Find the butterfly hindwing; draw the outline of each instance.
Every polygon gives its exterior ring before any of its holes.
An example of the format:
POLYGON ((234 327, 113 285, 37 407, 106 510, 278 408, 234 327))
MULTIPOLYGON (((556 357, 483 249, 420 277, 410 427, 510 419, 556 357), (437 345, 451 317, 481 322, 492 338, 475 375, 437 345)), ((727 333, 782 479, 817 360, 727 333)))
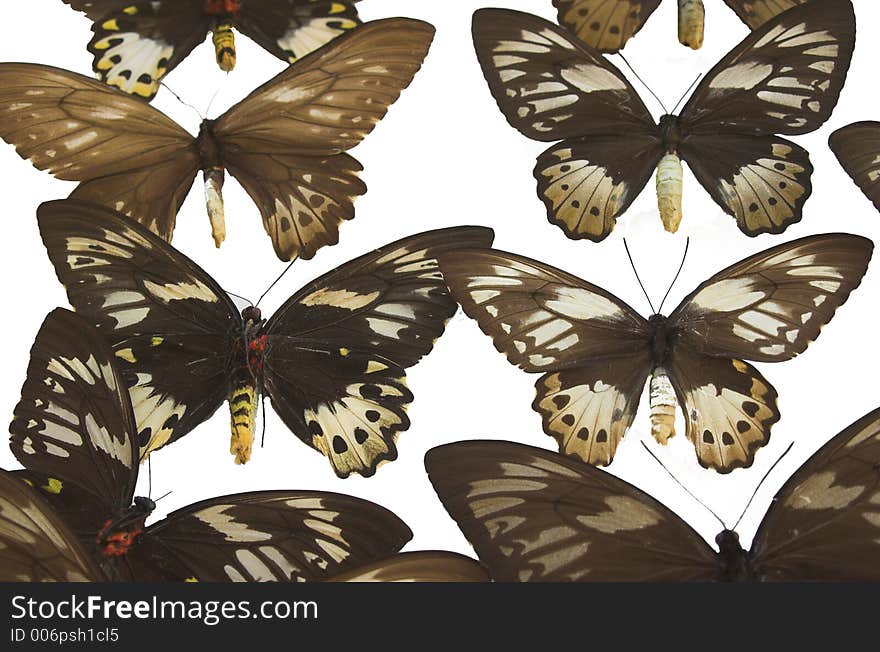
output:
POLYGON ((79 582, 102 581, 103 574, 77 539, 41 496, 13 473, 0 469, 0 582, 79 582))
POLYGON ((484 568, 471 558, 453 553, 436 551, 402 553, 365 566, 353 571, 331 578, 332 582, 471 582, 488 582, 489 578, 484 568))
POLYGON ((79 520, 87 520, 94 534, 108 516, 131 502, 138 463, 135 424, 126 389, 117 371, 112 351, 83 317, 62 309, 56 309, 45 320, 33 344, 27 375, 10 429, 12 453, 28 470, 30 478, 53 505, 57 503, 80 513, 79 520), (73 492, 84 504, 77 506, 67 499, 73 492))
POLYGON ((428 451, 425 463, 432 483, 447 511, 456 521, 495 581, 624 581, 642 580, 671 581, 712 579, 718 570, 714 552, 692 528, 655 499, 608 473, 548 451, 512 443, 475 441, 446 445, 428 451))
POLYGON ((338 475, 346 476, 353 472, 371 476, 379 462, 396 458, 395 436, 410 425, 404 410, 413 397, 406 387, 404 370, 428 353, 457 308, 440 271, 437 256, 460 247, 491 245, 492 233, 489 229, 464 227, 425 233, 400 240, 348 263, 327 274, 300 290, 265 324, 267 338, 265 384, 274 407, 290 429, 304 441, 327 455, 338 475))
POLYGON ((880 489, 880 411, 875 410, 845 429, 806 461, 777 493, 754 538, 751 554, 755 577, 762 580, 878 581, 880 574, 880 489))
POLYGON ((803 4, 809 0, 725 0, 726 3, 750 29, 756 29, 779 14, 798 5, 803 4))
POLYGON ((865 238, 846 234, 824 234, 800 239, 771 248, 745 259, 718 273, 703 283, 681 303, 669 317, 670 325, 683 331, 682 344, 706 355, 770 362, 787 360, 804 351, 860 282, 866 271, 872 254, 873 244, 865 238))
POLYGON ((846 172, 872 202, 876 208, 880 211, 880 122, 865 121, 849 125, 832 133, 829 140, 830 147, 846 172))
POLYGON ((216 411, 226 396, 229 359, 236 333, 241 327, 240 314, 230 299, 204 271, 155 235, 111 210, 95 204, 69 200, 44 204, 38 211, 39 228, 49 255, 75 309, 95 325, 112 346, 130 392, 138 426, 141 454, 149 452, 184 434, 216 411))
POLYGON ((650 16, 660 4, 660 0, 553 0, 553 5, 558 9, 558 21, 573 32, 584 42, 602 52, 616 52, 624 47, 627 41, 639 31, 650 16))

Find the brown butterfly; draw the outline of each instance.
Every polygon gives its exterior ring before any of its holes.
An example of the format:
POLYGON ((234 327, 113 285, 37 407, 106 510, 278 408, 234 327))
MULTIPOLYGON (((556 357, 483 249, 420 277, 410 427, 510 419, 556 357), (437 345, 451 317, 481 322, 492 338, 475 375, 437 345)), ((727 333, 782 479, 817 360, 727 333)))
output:
POLYGON ((312 258, 320 247, 337 243, 340 223, 354 217, 353 200, 367 191, 358 174, 363 167, 346 152, 368 135, 419 70, 435 32, 429 24, 405 18, 368 22, 292 65, 218 118, 204 121, 196 138, 158 110, 97 80, 49 66, 17 63, 0 63, 0 135, 38 168, 46 170, 61 179, 81 182, 71 197, 98 202, 125 213, 170 242, 177 214, 199 170, 203 172, 214 240, 218 247, 226 235, 221 191, 226 169, 236 178, 257 205, 279 259, 312 258))
POLYGON ((830 136, 829 145, 844 169, 864 193, 873 203, 876 208, 880 211, 880 122, 866 121, 849 125, 836 131, 830 136))
MULTIPOLYGON (((558 9, 558 21, 572 31, 585 43, 604 52, 617 52, 639 31, 660 4, 660 0, 553 0, 554 7, 558 9)), ((803 3, 808 0, 724 0, 751 29, 756 29, 772 18, 786 10, 803 3)), ((678 0, 678 25, 679 41, 684 45, 697 50, 702 46, 704 30, 704 8, 702 0, 678 0)))
POLYGON ((542 449, 501 441, 462 442, 434 448, 427 453, 425 463, 433 485, 448 512, 454 518, 495 581, 880 581, 880 411, 876 409, 840 433, 805 462, 777 493, 747 552, 741 545, 737 533, 726 528, 716 537, 717 551, 670 509, 640 489, 602 470, 542 449))
POLYGON ((524 13, 490 8, 474 13, 473 32, 476 51, 491 91, 509 123, 530 139, 556 143, 540 156, 534 174, 550 221, 574 239, 603 240, 646 185, 656 167, 660 215, 667 230, 676 231, 682 217, 683 160, 721 208, 736 218, 739 228, 749 236, 780 232, 802 218, 802 208, 811 192, 811 165, 807 151, 775 134, 794 135, 814 131, 830 117, 844 83, 854 47, 855 20, 850 0, 818 0, 783 13, 749 35, 706 75, 678 115, 663 115, 657 124, 627 79, 599 52, 548 21, 524 13))
POLYGON ((196 46, 202 43, 207 32, 211 32, 218 66, 225 71, 231 71, 237 62, 233 27, 243 32, 276 57, 288 62, 293 62, 329 41, 360 24, 355 6, 356 0, 156 0, 136 3, 131 0, 62 0, 74 9, 84 12, 93 23, 94 36, 87 47, 94 56, 93 68, 102 80, 128 93, 151 99, 157 93, 162 78, 184 60, 196 46))
POLYGON ((747 361, 782 362, 802 353, 862 280, 872 254, 873 244, 865 238, 843 234, 826 234, 796 240, 753 255, 712 276, 681 302, 668 317, 657 312, 647 319, 609 292, 547 264, 493 249, 468 249, 440 257, 441 270, 454 296, 511 363, 530 373, 540 373, 533 408, 542 415, 544 431, 556 439, 562 452, 593 464, 609 465, 621 440, 632 424, 649 375, 652 434, 663 444, 674 434, 675 405, 681 405, 687 432, 701 465, 723 473, 751 465, 757 450, 768 442, 772 425, 779 419, 775 388, 747 361))

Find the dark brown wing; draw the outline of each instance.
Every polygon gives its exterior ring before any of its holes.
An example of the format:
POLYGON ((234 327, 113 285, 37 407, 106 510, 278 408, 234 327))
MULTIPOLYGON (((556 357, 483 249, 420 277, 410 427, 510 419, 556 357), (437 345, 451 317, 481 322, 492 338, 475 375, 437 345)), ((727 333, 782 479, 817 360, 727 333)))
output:
POLYGON ((61 0, 73 9, 84 13, 92 20, 98 20, 107 14, 121 10, 132 3, 130 0, 61 0))
POLYGON ((663 581, 712 580, 719 571, 715 553, 691 527, 658 501, 633 486, 599 469, 547 451, 508 442, 479 441, 450 444, 429 450, 425 462, 432 483, 448 512, 456 521, 495 581, 663 581))
POLYGON ((437 551, 402 553, 332 578, 328 581, 335 582, 485 582, 490 581, 485 569, 475 560, 454 553, 437 551))
POLYGON ((660 0, 553 0, 553 4, 558 10, 558 21, 578 36, 581 41, 603 52, 613 53, 623 48, 627 41, 639 31, 653 12, 660 5, 660 0))
POLYGON ((27 470, 48 480, 35 484, 63 517, 71 507, 77 516, 66 520, 73 531, 96 533, 109 516, 130 505, 137 477, 138 451, 136 440, 137 431, 128 394, 116 367, 112 350, 85 318, 63 309, 56 309, 45 320, 32 346, 27 375, 10 429, 12 452, 27 470), (84 504, 80 506, 70 504, 67 494, 75 494, 84 504))
POLYGON ((576 239, 586 238, 598 242, 607 237, 615 226, 617 217, 623 214, 644 188, 664 153, 662 143, 654 134, 631 134, 625 138, 618 136, 598 136, 581 139, 570 139, 551 147, 539 157, 534 173, 538 183, 538 192, 546 207, 549 221, 562 229, 569 238, 576 239))
POLYGON ((880 410, 875 410, 841 432, 806 461, 776 495, 767 514, 757 532, 751 548, 752 566, 759 580, 817 581, 880 581, 880 430, 880 410))
POLYGON ((122 215, 97 204, 68 200, 43 204, 37 212, 40 231, 49 256, 75 310, 91 322, 111 344, 130 393, 137 422, 142 455, 175 440, 209 417, 226 399, 233 346, 242 329, 239 312, 232 301, 206 272, 163 240, 122 215))
POLYGON ((127 557, 126 564, 131 576, 139 581, 255 582, 260 581, 318 581, 350 571, 398 552, 412 537, 411 531, 397 516, 377 504, 342 494, 289 491, 265 491, 221 497, 194 504, 172 513, 165 519, 149 527, 127 557))
POLYGON ((478 227, 459 227, 413 235, 360 257, 315 280, 291 297, 266 324, 265 385, 273 406, 290 429, 306 443, 326 455, 340 478, 353 473, 371 476, 381 462, 397 457, 396 436, 410 425, 405 410, 413 395, 406 387, 405 370, 427 355, 458 307, 447 289, 437 261, 438 255, 461 248, 492 245, 493 231, 478 227))
POLYGON ((771 20, 748 36, 716 65, 704 78, 681 112, 681 128, 684 135, 713 135, 719 132, 759 136, 804 134, 819 128, 830 116, 845 81, 855 43, 855 17, 850 0, 813 0, 807 4, 794 8, 771 20))
POLYGON ((771 362, 787 360, 803 352, 861 281, 871 259, 873 244, 865 238, 846 234, 825 234, 803 238, 773 247, 741 261, 716 274, 702 284, 682 302, 670 316, 670 326, 680 331, 682 344, 703 355, 771 362))
POLYGON ((1 63, 0 68, 0 137, 15 146, 20 156, 63 180, 85 182, 73 193, 81 198, 92 199, 130 215, 164 237, 170 239, 177 211, 191 185, 199 164, 199 158, 191 135, 162 113, 140 101, 93 79, 57 68, 35 64, 1 63))
POLYGON ((106 83, 127 93, 149 100, 155 96, 165 75, 177 66, 198 45, 203 42, 211 24, 211 17, 206 14, 204 0, 143 0, 134 2, 116 3, 117 7, 97 16, 96 8, 89 8, 86 12, 94 21, 92 30, 94 35, 87 47, 94 57, 92 66, 95 73, 106 83))
POLYGON ((641 99, 623 75, 598 51, 583 44, 559 26, 533 15, 504 9, 480 9, 473 16, 473 36, 476 53, 493 96, 510 124, 527 137, 541 141, 552 141, 589 136, 627 136, 657 133, 656 124, 641 99))
POLYGON ((362 25, 302 59, 251 94, 216 121, 213 132, 222 146, 224 164, 245 188, 260 210, 278 256, 284 261, 298 256, 310 259, 319 247, 337 242, 339 223, 354 216, 352 201, 367 190, 357 176, 361 165, 344 153, 368 135, 419 70, 435 32, 429 24, 409 19, 386 19, 362 25))
POLYGON ((726 4, 731 8, 748 27, 754 30, 781 13, 798 5, 805 3, 809 0, 725 0, 726 4))
POLYGON ((274 55, 291 63, 321 47, 328 42, 361 24, 355 6, 356 0, 310 0, 306 2, 299 0, 247 0, 236 20, 236 26, 244 33, 274 55))
POLYGON ((880 211, 880 122, 865 121, 850 125, 834 132, 829 139, 829 145, 844 169, 876 207, 880 211))
POLYGON ((605 290, 550 266, 524 257, 488 249, 471 249, 454 252, 441 258, 441 268, 454 296, 511 363, 531 373, 544 373, 537 383, 537 397, 532 407, 542 415, 545 432, 555 438, 564 452, 595 464, 609 464, 617 445, 632 422, 651 364, 649 324, 633 309, 605 290))
POLYGON ((104 576, 73 534, 38 493, 13 474, 0 469, 0 582, 79 582, 102 581, 104 576))
POLYGON ((725 212, 735 217, 740 230, 752 237, 765 233, 781 233, 790 225, 801 220, 803 207, 812 192, 811 177, 813 169, 808 152, 794 143, 785 139, 769 136, 756 137, 720 133, 712 135, 688 136, 680 144, 680 152, 697 179, 725 212))

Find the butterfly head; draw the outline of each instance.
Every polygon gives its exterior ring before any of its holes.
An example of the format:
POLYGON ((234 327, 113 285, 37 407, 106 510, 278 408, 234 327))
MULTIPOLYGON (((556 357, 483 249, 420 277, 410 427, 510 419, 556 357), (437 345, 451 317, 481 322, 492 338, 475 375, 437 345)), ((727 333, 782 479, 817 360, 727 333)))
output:
POLYGON ((97 535, 98 548, 103 555, 109 557, 119 557, 125 555, 143 532, 146 518, 155 510, 156 505, 154 501, 146 497, 136 497, 133 504, 125 510, 116 518, 108 520, 97 535))
POLYGON ((261 310, 255 306, 248 306, 242 310, 241 315, 246 327, 249 329, 262 324, 261 310))

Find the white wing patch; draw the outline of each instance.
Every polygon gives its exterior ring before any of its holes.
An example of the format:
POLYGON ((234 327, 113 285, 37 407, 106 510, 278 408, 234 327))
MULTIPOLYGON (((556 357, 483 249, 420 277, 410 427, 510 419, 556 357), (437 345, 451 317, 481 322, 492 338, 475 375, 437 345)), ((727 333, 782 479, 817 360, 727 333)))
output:
POLYGON ((828 509, 843 510, 856 501, 863 495, 867 487, 863 486, 846 487, 835 483, 836 479, 834 471, 824 471, 810 476, 791 493, 785 502, 785 506, 795 509, 814 510, 824 510, 828 509))
POLYGON ((174 48, 162 40, 146 38, 134 32, 119 32, 114 20, 103 22, 102 28, 111 34, 93 41, 92 47, 96 53, 95 67, 104 82, 127 93, 149 98, 156 94, 159 88, 159 82, 166 72, 168 60, 173 56, 174 48))
POLYGON ((291 63, 322 46, 345 32, 354 28, 358 25, 357 21, 347 18, 321 16, 309 19, 288 30, 277 42, 278 46, 288 53, 288 59, 291 63))
POLYGON ((186 411, 187 406, 177 402, 169 396, 160 394, 151 384, 152 378, 149 374, 139 373, 137 377, 137 383, 129 390, 139 435, 141 458, 166 444, 173 433, 175 424, 182 418, 186 411))
POLYGON ((271 539, 272 535, 258 530, 248 523, 236 521, 234 516, 226 512, 231 509, 235 509, 237 505, 214 505, 193 513, 193 517, 204 523, 223 535, 226 541, 248 543, 263 541, 271 539))

